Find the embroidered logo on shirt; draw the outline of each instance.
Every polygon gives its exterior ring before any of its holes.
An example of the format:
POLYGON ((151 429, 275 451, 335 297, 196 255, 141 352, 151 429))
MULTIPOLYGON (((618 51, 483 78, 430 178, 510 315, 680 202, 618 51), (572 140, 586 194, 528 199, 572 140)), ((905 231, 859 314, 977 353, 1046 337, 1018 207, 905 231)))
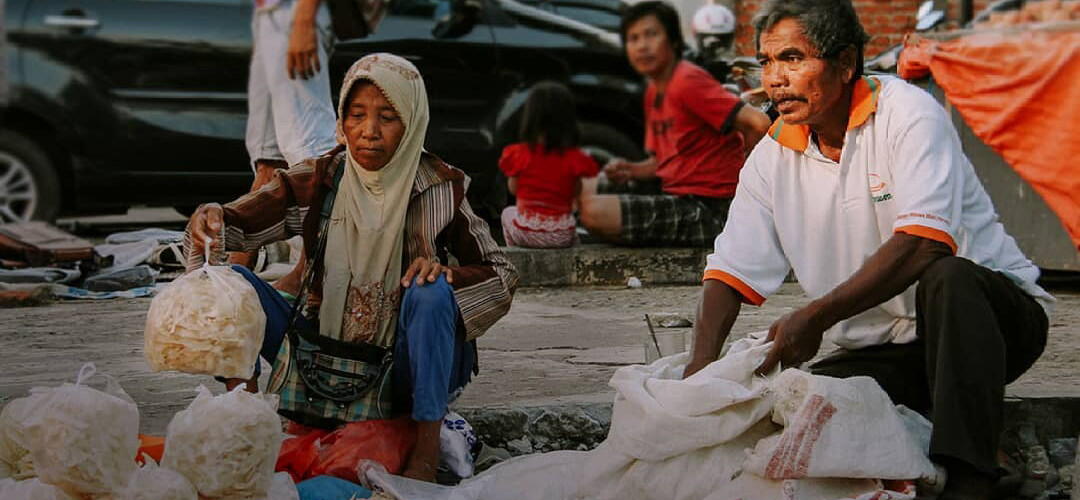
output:
POLYGON ((876 174, 871 173, 868 174, 869 182, 869 187, 872 198, 875 203, 880 203, 892 199, 891 193, 885 191, 888 185, 876 174))

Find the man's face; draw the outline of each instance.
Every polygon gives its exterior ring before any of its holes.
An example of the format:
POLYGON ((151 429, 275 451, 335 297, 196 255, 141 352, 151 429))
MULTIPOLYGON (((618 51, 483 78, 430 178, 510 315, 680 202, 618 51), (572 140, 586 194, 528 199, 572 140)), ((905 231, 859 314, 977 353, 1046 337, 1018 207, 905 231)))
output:
POLYGON ((847 107, 848 103, 841 102, 847 81, 853 76, 853 68, 841 68, 819 57, 815 48, 797 20, 789 18, 779 21, 772 28, 760 34, 757 58, 762 65, 762 83, 766 92, 785 122, 798 125, 816 125, 837 106, 847 107))
POLYGON ((627 30, 626 35, 625 47, 628 59, 637 72, 647 77, 655 79, 662 76, 667 69, 673 64, 676 58, 673 45, 668 38, 666 30, 655 15, 648 15, 631 24, 627 30))

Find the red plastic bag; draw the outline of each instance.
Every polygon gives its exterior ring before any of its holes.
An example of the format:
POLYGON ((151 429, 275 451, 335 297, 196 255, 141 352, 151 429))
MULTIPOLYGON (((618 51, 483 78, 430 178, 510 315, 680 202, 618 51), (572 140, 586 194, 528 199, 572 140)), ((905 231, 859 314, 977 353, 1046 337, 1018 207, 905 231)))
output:
POLYGON ((319 439, 327 435, 329 431, 313 429, 304 434, 286 439, 282 444, 275 467, 275 472, 288 472, 296 484, 310 477, 309 472, 318 459, 317 446, 319 439))
POLYGON ((415 422, 407 417, 390 420, 372 420, 350 423, 330 433, 324 430, 312 430, 305 434, 288 439, 283 443, 275 470, 289 472, 295 482, 321 475, 329 475, 352 481, 357 481, 356 467, 363 460, 372 460, 381 464, 392 474, 400 474, 417 440, 415 422))

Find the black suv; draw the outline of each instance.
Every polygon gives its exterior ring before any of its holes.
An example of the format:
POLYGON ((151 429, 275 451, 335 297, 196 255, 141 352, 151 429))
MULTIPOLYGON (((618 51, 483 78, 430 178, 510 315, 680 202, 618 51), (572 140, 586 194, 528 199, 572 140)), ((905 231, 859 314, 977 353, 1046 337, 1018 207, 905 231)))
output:
MULTIPOLYGON (((246 191, 252 179, 244 146, 252 0, 7 0, 9 102, 0 115, 0 222, 16 219, 49 219, 61 213, 117 211, 136 204, 187 208, 203 202, 229 200, 246 191)), ((337 43, 329 66, 335 91, 350 64, 366 53, 384 51, 402 55, 415 63, 425 77, 432 114, 427 147, 474 177, 470 196, 480 212, 491 221, 506 202, 505 185, 497 174, 496 161, 503 145, 513 141, 527 89, 541 79, 566 83, 576 93, 586 146, 596 154, 640 155, 642 82, 620 52, 618 36, 610 30, 553 13, 545 0, 535 7, 512 0, 483 0, 473 15, 449 16, 450 0, 395 0, 389 14, 372 37, 337 43), (456 25, 436 22, 451 17, 456 25)))

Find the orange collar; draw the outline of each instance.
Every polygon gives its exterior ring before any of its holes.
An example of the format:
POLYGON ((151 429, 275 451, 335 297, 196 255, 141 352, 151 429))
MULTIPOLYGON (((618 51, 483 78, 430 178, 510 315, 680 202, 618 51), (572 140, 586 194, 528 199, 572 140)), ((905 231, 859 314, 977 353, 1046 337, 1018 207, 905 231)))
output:
MULTIPOLYGON (((868 77, 863 77, 855 83, 852 99, 847 130, 853 130, 865 124, 876 110, 881 84, 876 78, 868 77)), ((808 148, 810 133, 809 125, 789 125, 778 119, 769 130, 769 136, 782 145, 799 152, 803 152, 808 148)))

